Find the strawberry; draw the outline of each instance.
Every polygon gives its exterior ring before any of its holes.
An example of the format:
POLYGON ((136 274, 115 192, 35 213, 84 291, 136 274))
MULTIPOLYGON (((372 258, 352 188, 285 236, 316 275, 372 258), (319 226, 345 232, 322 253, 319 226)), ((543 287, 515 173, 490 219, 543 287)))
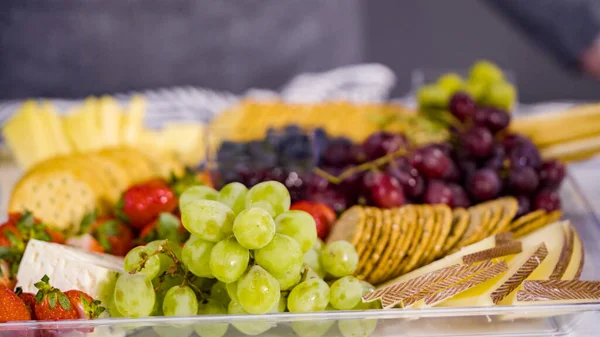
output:
POLYGON ((323 203, 315 202, 313 204, 316 209, 323 215, 327 222, 327 225, 330 226, 337 220, 337 215, 335 211, 329 206, 323 203))
POLYGON ((165 212, 169 213, 173 211, 177 208, 177 198, 174 192, 163 182, 156 180, 132 186, 125 191, 117 204, 117 208, 116 213, 119 218, 133 227, 141 230, 146 225, 158 217, 160 213, 165 212))
POLYGON ((316 224, 317 234, 320 239, 325 240, 329 232, 329 225, 325 214, 314 203, 307 201, 298 201, 291 205, 290 210, 301 210, 306 212, 310 214, 314 219, 316 224))
POLYGON ((26 293, 22 292, 22 288, 18 287, 15 291, 15 293, 25 304, 29 310, 31 314, 32 319, 34 320, 38 319, 35 316, 34 310, 36 301, 35 298, 35 294, 31 293, 26 293))
POLYGON ((105 252, 117 256, 124 256, 133 248, 134 234, 132 229, 117 219, 109 217, 100 217, 92 225, 90 230, 92 235, 100 244, 105 252))
POLYGON ((182 224, 180 217, 167 213, 161 213, 158 218, 143 228, 139 235, 138 242, 145 244, 157 240, 161 240, 168 239, 170 242, 181 243, 185 242, 188 238, 189 234, 182 224))
POLYGON ((10 289, 4 286, 0 285, 0 323, 11 321, 27 321, 32 319, 31 313, 22 299, 10 289))
POLYGON ((38 320, 73 320, 79 318, 79 314, 76 307, 72 305, 68 297, 64 293, 50 285, 48 276, 46 274, 39 282, 35 283, 35 287, 39 290, 35 297, 36 301, 34 309, 35 315, 38 320))
POLYGON ((105 311, 104 307, 100 306, 100 301, 95 300, 90 296, 82 291, 76 290, 70 290, 64 293, 68 297, 71 304, 76 310, 78 314, 80 319, 93 319, 97 318, 105 311))
POLYGON ((79 236, 70 238, 66 240, 66 244, 72 246, 80 248, 90 252, 99 253, 105 253, 103 246, 90 234, 84 234, 79 236))
POLYGON ((0 286, 3 286, 13 290, 17 282, 17 280, 15 279, 13 271, 11 271, 11 267, 10 263, 6 260, 0 260, 0 286))
POLYGON ((12 248, 10 247, 18 247, 24 245, 22 236, 18 229, 17 229, 16 225, 8 223, 10 224, 5 224, 0 227, 0 246, 12 248))

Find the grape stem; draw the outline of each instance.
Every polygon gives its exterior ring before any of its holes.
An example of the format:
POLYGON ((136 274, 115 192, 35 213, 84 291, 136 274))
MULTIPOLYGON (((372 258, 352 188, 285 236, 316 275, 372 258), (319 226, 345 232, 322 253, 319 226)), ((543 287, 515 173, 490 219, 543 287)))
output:
POLYGON ((399 149, 399 150, 389 153, 384 156, 368 162, 347 169, 337 176, 335 176, 317 167, 314 169, 315 173, 323 177, 332 183, 337 185, 341 183, 346 179, 357 173, 373 169, 377 169, 382 166, 390 162, 395 158, 408 154, 410 151, 406 149, 399 149))

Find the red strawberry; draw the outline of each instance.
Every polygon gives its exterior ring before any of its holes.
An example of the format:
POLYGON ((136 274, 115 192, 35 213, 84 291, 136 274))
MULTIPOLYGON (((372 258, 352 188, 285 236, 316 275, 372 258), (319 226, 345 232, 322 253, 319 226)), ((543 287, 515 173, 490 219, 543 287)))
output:
POLYGON ((23 245, 23 241, 22 236, 18 229, 17 229, 16 225, 10 223, 4 225, 0 227, 0 246, 7 247, 17 247, 23 245))
POLYGON ((80 248, 90 252, 101 253, 105 253, 103 246, 90 234, 83 234, 83 235, 67 239, 66 244, 72 246, 80 248))
POLYGON ((118 220, 110 217, 104 217, 96 220, 91 227, 91 233, 100 244, 105 252, 117 256, 124 256, 133 248, 134 234, 132 229, 118 220))
POLYGON ((291 205, 290 209, 295 210, 301 210, 306 212, 310 214, 314 219, 316 224, 317 234, 320 239, 325 240, 329 232, 329 225, 326 217, 318 207, 314 203, 307 201, 299 201, 291 205))
POLYGON ((79 318, 79 314, 75 306, 71 304, 70 300, 64 293, 50 285, 48 276, 45 275, 39 283, 38 281, 35 285, 39 290, 35 297, 36 301, 34 312, 38 320, 73 320, 79 318))
POLYGON ((15 292, 18 296, 25 304, 29 310, 31 314, 32 320, 36 320, 34 309, 36 304, 35 295, 32 293, 23 293, 21 287, 17 288, 15 292))
POLYGON ((158 218, 143 228, 143 229, 140 233, 138 241, 143 244, 158 240, 168 239, 170 242, 181 243, 185 242, 188 238, 189 234, 182 224, 180 217, 167 213, 161 213, 158 218))
POLYGON ((156 180, 153 180, 146 183, 135 185, 126 190, 117 205, 116 213, 121 219, 135 228, 141 230, 146 225, 158 217, 160 213, 164 212, 171 213, 177 208, 177 198, 175 194, 166 184, 156 180))
POLYGON ((71 304, 76 310, 78 314, 80 319, 93 319, 98 318, 101 313, 106 309, 100 305, 100 301, 97 301, 87 294, 81 291, 77 290, 70 290, 64 293, 69 299, 71 304))
POLYGON ((11 321, 27 321, 32 319, 31 313, 24 302, 10 289, 4 286, 0 285, 0 323, 11 321))
POLYGON ((314 205, 314 207, 323 215, 327 222, 328 226, 331 226, 337 219, 337 215, 335 211, 329 206, 325 204, 316 202, 312 204, 314 205))
POLYGON ((3 286, 13 290, 17 282, 11 270, 9 262, 5 260, 0 260, 0 286, 3 286))

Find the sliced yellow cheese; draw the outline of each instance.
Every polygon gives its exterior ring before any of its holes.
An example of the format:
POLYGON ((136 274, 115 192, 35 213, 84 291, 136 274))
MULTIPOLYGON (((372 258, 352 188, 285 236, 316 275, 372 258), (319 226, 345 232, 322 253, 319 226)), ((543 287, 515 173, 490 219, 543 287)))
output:
MULTIPOLYGON (((570 256, 563 251, 568 249, 568 242, 566 238, 566 234, 570 225, 568 221, 561 221, 548 225, 548 226, 528 235, 521 240, 524 246, 530 246, 536 243, 544 242, 548 251, 546 258, 542 262, 525 280, 544 280, 549 278, 554 273, 557 268, 561 268, 561 264, 568 264, 570 256)), ((516 292, 521 289, 522 285, 519 285, 516 289, 507 296, 499 304, 507 305, 516 304, 516 292)), ((558 275, 559 279, 563 275, 558 275)))
POLYGON ((100 130, 97 121, 97 99, 92 97, 85 100, 84 104, 80 108, 75 108, 64 118, 63 122, 64 128, 69 138, 71 143, 75 149, 80 152, 94 151, 102 148, 104 144, 100 130))
POLYGON ((8 146, 15 155, 17 161, 21 167, 26 168, 41 160, 44 154, 42 140, 37 137, 33 132, 37 129, 41 127, 41 121, 34 117, 37 110, 37 103, 32 100, 25 102, 14 116, 6 122, 2 129, 2 132, 8 146))
POLYGON ((173 153, 185 164, 192 165, 198 164, 205 156, 207 146, 206 139, 205 127, 202 123, 188 122, 182 123, 168 123, 162 131, 162 138, 165 149, 173 153))
POLYGON ((129 104, 129 106, 123 118, 121 134, 122 133, 121 137, 123 144, 135 146, 139 143, 140 134, 142 133, 146 110, 146 104, 144 98, 141 96, 133 96, 129 104))
POLYGON ((40 118, 48 133, 49 141, 52 145, 54 155, 65 155, 73 152, 73 148, 70 143, 64 130, 63 125, 54 105, 50 102, 43 102, 40 108, 40 118))
POLYGON ((101 136, 105 146, 118 146, 121 142, 121 125, 123 116, 121 107, 115 99, 109 96, 103 96, 99 102, 99 109, 96 109, 98 123, 101 136))

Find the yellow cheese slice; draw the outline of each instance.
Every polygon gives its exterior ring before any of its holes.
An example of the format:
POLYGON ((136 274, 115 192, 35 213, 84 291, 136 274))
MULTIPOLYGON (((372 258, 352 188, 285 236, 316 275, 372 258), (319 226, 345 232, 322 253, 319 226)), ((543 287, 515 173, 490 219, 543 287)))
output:
POLYGON ((48 143, 52 145, 53 155, 65 155, 73 152, 73 148, 69 142, 59 115, 58 114, 54 105, 50 102, 42 102, 40 109, 40 118, 47 131, 48 143))
POLYGON ((125 145, 138 145, 140 135, 143 129, 143 125, 146 111, 146 106, 144 98, 141 96, 133 96, 126 113, 123 117, 123 120, 121 128, 121 136, 122 140, 125 145))
POLYGON ((120 144, 121 140, 121 125, 123 116, 121 107, 115 99, 109 96, 103 96, 99 102, 99 109, 96 109, 98 123, 101 136, 105 146, 116 146, 120 144))

